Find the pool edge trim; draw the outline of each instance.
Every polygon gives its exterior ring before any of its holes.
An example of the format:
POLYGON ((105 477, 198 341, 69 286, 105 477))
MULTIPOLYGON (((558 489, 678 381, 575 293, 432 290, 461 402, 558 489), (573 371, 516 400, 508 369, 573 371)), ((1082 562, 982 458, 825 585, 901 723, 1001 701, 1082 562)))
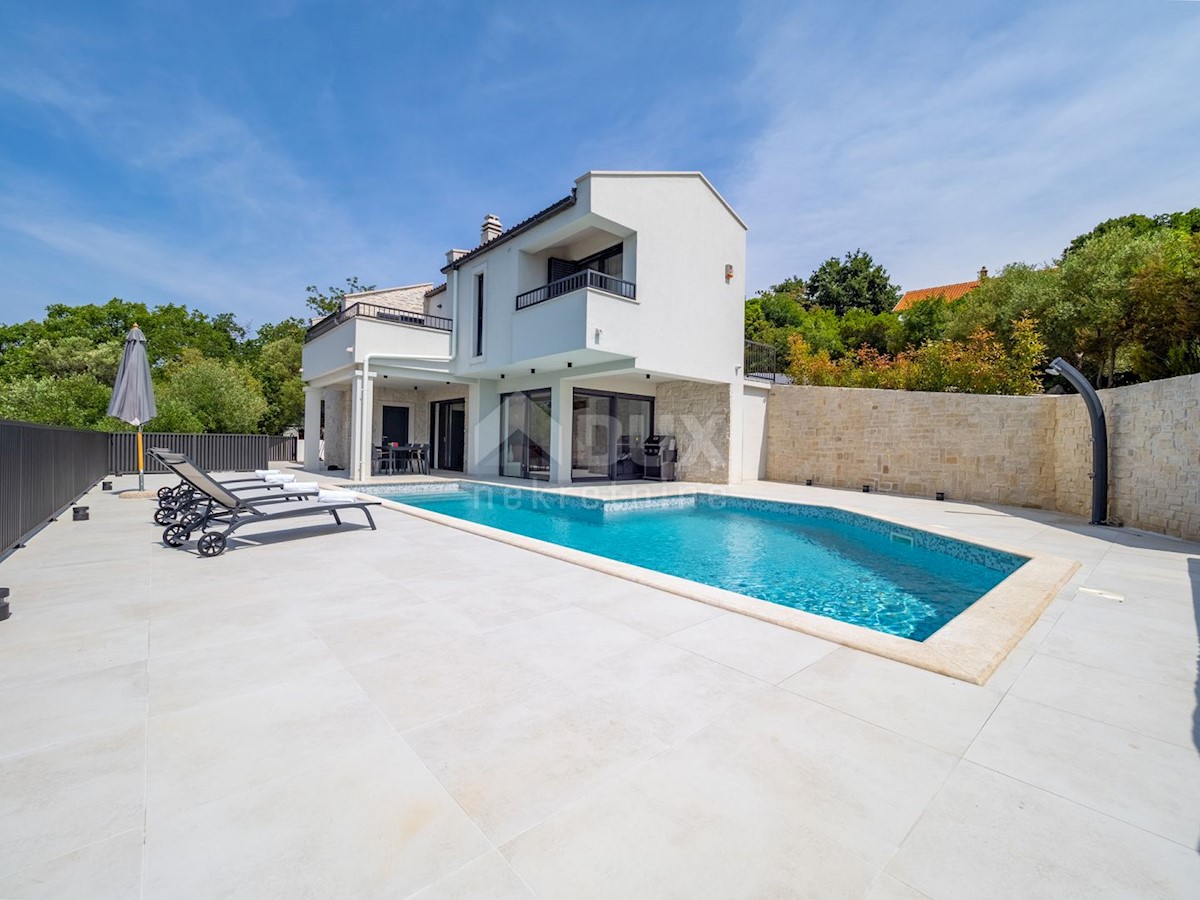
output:
MULTIPOLYGON (((386 507, 416 518, 443 525, 710 605, 974 684, 982 685, 987 681, 1080 566, 1080 561, 1015 549, 971 538, 967 542, 986 548, 1025 557, 1028 561, 927 639, 918 642, 616 560, 372 495, 386 507)), ((871 518, 914 529, 938 533, 889 516, 869 514, 871 518)), ((731 492, 724 495, 760 499, 731 492)))

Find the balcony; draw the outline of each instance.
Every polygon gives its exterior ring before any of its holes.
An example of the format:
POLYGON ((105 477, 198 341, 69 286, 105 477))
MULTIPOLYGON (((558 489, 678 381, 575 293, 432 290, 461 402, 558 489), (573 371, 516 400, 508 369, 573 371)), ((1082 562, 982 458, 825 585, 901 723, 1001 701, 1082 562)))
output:
POLYGON ((328 332, 344 322, 355 319, 371 319, 377 321, 449 332, 453 330, 452 319, 430 315, 374 304, 359 302, 328 316, 311 326, 306 332, 304 340, 307 343, 328 332))
POLYGON ((516 296, 516 309, 521 310, 565 294, 587 288, 598 290, 630 300, 636 300, 636 285, 632 282, 627 281, 590 269, 585 269, 516 296))

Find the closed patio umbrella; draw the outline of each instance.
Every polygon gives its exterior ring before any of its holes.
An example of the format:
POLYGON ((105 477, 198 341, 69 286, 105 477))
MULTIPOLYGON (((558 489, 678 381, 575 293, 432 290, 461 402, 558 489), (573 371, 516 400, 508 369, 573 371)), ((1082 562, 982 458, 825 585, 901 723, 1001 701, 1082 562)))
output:
POLYGON ((139 485, 139 492, 144 492, 144 457, 142 427, 145 422, 155 417, 157 412, 146 348, 146 336, 135 323, 126 337, 124 351, 119 367, 108 411, 110 415, 137 426, 137 446, 139 485))

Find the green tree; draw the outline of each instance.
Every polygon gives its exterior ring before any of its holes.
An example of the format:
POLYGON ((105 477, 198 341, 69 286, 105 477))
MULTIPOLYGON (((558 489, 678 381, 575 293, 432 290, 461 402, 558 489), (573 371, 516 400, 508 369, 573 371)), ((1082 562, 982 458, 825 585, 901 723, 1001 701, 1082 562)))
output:
POLYGON ((954 309, 941 294, 915 302, 898 315, 893 349, 917 348, 927 342, 940 340, 944 337, 954 314, 954 309))
POLYGON ((306 303, 309 308, 320 315, 328 315, 341 310, 345 295, 375 290, 375 285, 361 285, 356 275, 345 279, 346 283, 346 288, 330 286, 327 294, 319 290, 316 285, 307 285, 306 290, 307 294, 306 303))
POLYGON ((0 385, 0 418, 86 429, 101 428, 111 394, 111 388, 98 382, 93 376, 85 374, 75 374, 59 377, 22 376, 0 385))
POLYGON ((177 401, 187 407, 206 432, 227 433, 254 433, 267 408, 259 382, 240 364, 206 358, 197 352, 190 350, 168 368, 161 396, 165 399, 177 401))
POLYGON ((832 257, 820 265, 812 274, 806 283, 806 295, 810 304, 815 304, 841 315, 851 308, 861 308, 875 313, 890 312, 902 296, 898 287, 893 284, 883 266, 876 264, 869 254, 860 249, 848 254, 842 259, 832 257))
POLYGON ((300 369, 303 343, 294 337, 282 337, 266 344, 257 358, 253 371, 260 383, 266 404, 266 410, 260 423, 261 430, 270 434, 277 434, 287 427, 302 425, 304 415, 304 395, 300 369))

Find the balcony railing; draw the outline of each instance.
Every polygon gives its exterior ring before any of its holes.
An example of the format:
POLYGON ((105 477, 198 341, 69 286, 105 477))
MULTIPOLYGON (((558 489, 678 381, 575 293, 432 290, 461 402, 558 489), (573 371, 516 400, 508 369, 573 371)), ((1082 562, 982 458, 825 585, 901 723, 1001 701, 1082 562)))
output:
POLYGON ((768 381, 773 383, 777 381, 777 355, 776 348, 772 345, 745 339, 744 364, 744 377, 768 381))
POLYGON ((333 329, 343 322, 355 318, 369 318, 381 321, 451 332, 453 326, 450 318, 423 314, 381 305, 359 302, 328 316, 311 326, 304 335, 306 343, 333 329))
POLYGON ((516 309, 520 310, 564 294, 584 288, 592 288, 632 300, 636 299, 636 284, 590 269, 586 269, 551 282, 546 285, 516 296, 516 309))

